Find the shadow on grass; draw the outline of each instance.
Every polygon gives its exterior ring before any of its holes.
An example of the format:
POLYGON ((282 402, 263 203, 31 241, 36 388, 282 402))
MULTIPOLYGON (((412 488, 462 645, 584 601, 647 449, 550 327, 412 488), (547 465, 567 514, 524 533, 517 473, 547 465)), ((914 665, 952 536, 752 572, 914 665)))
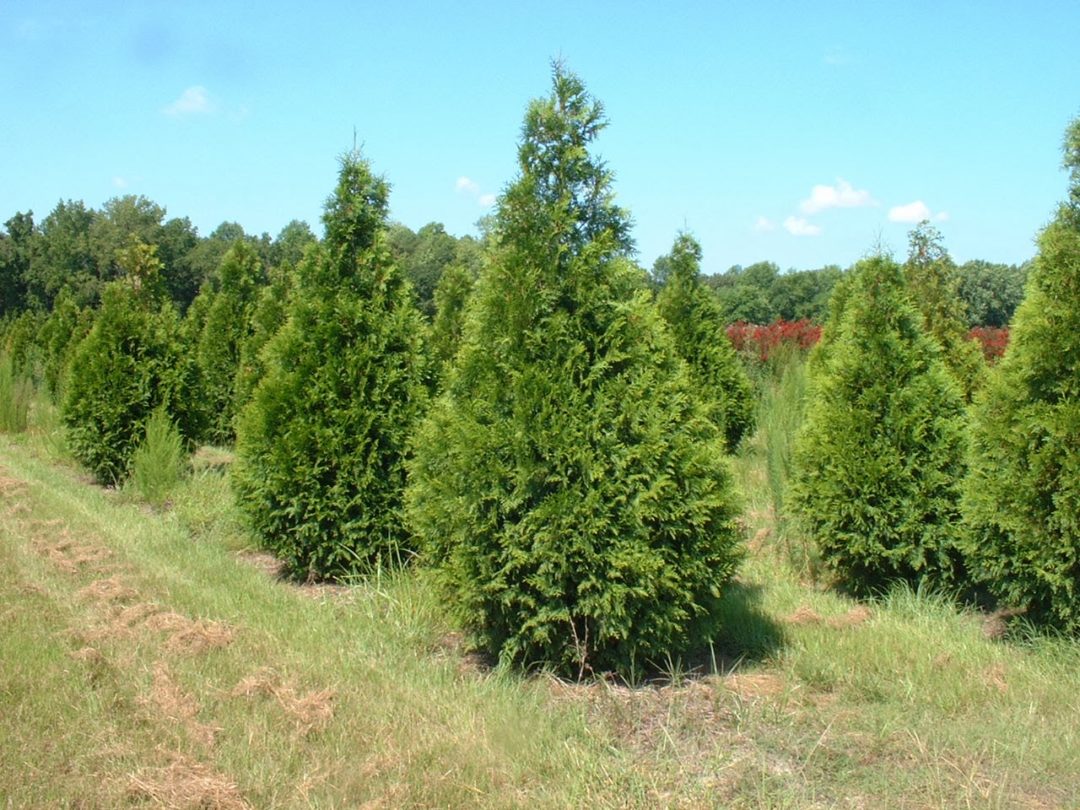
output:
POLYGON ((717 606, 718 634, 700 649, 693 649, 687 654, 685 662, 691 673, 712 674, 725 674, 742 665, 764 662, 774 657, 787 643, 783 626, 766 613, 761 607, 763 588, 759 585, 737 581, 728 584, 717 606))

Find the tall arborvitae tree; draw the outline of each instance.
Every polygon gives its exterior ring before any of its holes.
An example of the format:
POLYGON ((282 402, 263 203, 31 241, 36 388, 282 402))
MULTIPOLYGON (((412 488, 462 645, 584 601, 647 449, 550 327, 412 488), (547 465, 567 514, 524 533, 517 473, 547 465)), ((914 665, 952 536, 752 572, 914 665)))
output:
POLYGON ((968 402, 985 381, 986 366, 977 343, 968 338, 968 316, 965 303, 960 295, 960 273, 944 247, 941 233, 925 219, 909 233, 909 252, 904 272, 912 299, 922 316, 924 330, 940 344, 946 365, 960 385, 965 398, 968 402))
POLYGON ((871 592, 897 579, 949 586, 960 583, 963 573, 959 512, 960 486, 964 471, 964 408, 959 388, 942 362, 938 345, 922 331, 921 318, 909 300, 900 268, 888 258, 878 257, 861 262, 839 290, 838 319, 827 326, 829 339, 813 359, 807 419, 796 441, 793 498, 795 511, 844 585, 858 592, 871 592))
POLYGON ((218 289, 213 293, 206 292, 211 298, 198 341, 196 355, 201 377, 202 403, 207 410, 207 441, 221 445, 231 444, 235 437, 235 419, 241 404, 238 378, 240 371, 241 347, 252 331, 252 319, 258 293, 264 280, 262 268, 254 249, 246 242, 237 242, 224 256, 217 275, 218 289))
POLYGON ((116 484, 126 478, 133 453, 145 434, 146 423, 155 409, 164 408, 187 440, 192 441, 201 433, 193 361, 180 338, 180 320, 172 303, 165 297, 155 248, 135 240, 119 256, 121 278, 104 286, 101 308, 96 315, 91 330, 75 349, 61 412, 67 431, 67 443, 75 457, 89 468, 101 483, 116 484))
POLYGON ((443 272, 435 289, 434 298, 435 312, 431 335, 432 358, 435 365, 437 380, 444 380, 461 343, 464 328, 466 305, 475 285, 475 271, 466 264, 458 263, 451 265, 443 272))
POLYGON ((687 361, 697 395, 707 403, 710 417, 725 436, 728 451, 733 451, 753 427, 756 403, 750 382, 737 357, 726 332, 726 324, 714 295, 700 283, 701 247, 689 234, 679 234, 666 261, 666 281, 657 298, 658 309, 671 328, 678 353, 687 361))
POLYGON ((385 243, 388 186, 356 152, 343 158, 337 188, 326 204, 324 244, 308 251, 298 270, 297 287, 289 301, 287 321, 263 351, 267 371, 239 419, 234 477, 239 502, 265 545, 280 555, 293 575, 324 578, 365 570, 377 560, 392 561, 408 552, 409 541, 403 522, 404 463, 409 435, 426 402, 423 321, 412 303, 411 292, 390 259, 385 243))
POLYGON ((706 640, 716 631, 716 602, 739 557, 732 479, 723 459, 723 439, 694 395, 685 367, 649 298, 643 274, 628 260, 630 219, 613 201, 610 172, 589 153, 589 145, 605 125, 604 113, 575 76, 555 66, 552 94, 529 105, 519 152, 520 176, 503 193, 494 223, 492 254, 483 269, 468 311, 463 341, 443 394, 418 433, 408 495, 411 522, 448 592, 448 602, 482 649, 511 664, 549 666, 578 676, 590 670, 632 670, 706 640))
POLYGON ((1027 608, 1030 617, 1073 633, 1080 631, 1080 118, 1067 130, 1064 161, 1071 174, 1070 200, 1062 204, 1053 222, 1041 233, 1024 298, 1012 323, 1009 347, 991 374, 991 379, 975 406, 970 474, 964 503, 973 528, 971 548, 979 573, 995 594, 1012 607, 1027 608))

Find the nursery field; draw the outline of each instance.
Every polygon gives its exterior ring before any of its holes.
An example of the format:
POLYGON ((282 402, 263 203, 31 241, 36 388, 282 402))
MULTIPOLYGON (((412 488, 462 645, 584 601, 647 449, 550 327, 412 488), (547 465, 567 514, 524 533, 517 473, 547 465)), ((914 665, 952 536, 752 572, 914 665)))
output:
POLYGON ((59 454, 50 428, 0 440, 0 707, 0 806, 7 807, 735 807, 1072 807, 1080 805, 1080 650, 1074 642, 1035 635, 995 617, 964 611, 933 595, 900 590, 876 602, 853 602, 813 581, 814 564, 773 522, 762 435, 746 443, 734 463, 744 497, 749 554, 726 597, 724 633, 699 660, 657 662, 658 675, 631 686, 604 681, 579 683, 492 668, 468 652, 422 571, 387 571, 351 585, 300 586, 276 578, 274 560, 253 548, 234 511, 225 454, 202 451, 163 509, 153 510, 125 492, 96 487, 59 454))

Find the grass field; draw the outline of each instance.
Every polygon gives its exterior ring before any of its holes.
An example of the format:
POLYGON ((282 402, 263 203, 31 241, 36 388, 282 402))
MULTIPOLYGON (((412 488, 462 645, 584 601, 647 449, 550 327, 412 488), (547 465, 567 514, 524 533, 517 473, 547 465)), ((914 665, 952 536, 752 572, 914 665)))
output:
POLYGON ((659 662, 666 677, 634 688, 603 682, 580 684, 491 670, 468 654, 422 574, 389 572, 353 586, 296 586, 275 578, 273 561, 251 548, 230 504, 226 465, 206 454, 163 509, 150 509, 130 493, 101 490, 59 458, 52 436, 39 432, 0 439, 0 800, 0 807, 866 807, 1080 807, 1080 649, 1075 642, 1010 631, 993 618, 961 610, 935 595, 900 590, 873 604, 854 603, 808 579, 814 567, 792 549, 798 542, 777 526, 764 439, 753 441, 735 464, 745 492, 750 555, 728 599, 728 631, 699 662, 659 662))

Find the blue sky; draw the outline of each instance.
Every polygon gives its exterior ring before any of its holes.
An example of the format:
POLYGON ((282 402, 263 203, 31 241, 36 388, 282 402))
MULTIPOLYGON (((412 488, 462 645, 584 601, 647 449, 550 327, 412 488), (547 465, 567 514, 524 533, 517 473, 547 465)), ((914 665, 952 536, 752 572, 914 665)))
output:
POLYGON ((1033 239, 1066 192, 1059 151, 1064 128, 1080 111, 1079 2, 707 3, 582 2, 337 3, 67 2, 4 0, 0 7, 0 219, 31 208, 40 222, 60 199, 81 199, 92 207, 120 194, 143 194, 207 234, 223 221, 238 221, 249 233, 276 233, 295 217, 319 230, 323 202, 335 184, 337 157, 352 146, 354 130, 367 158, 390 181, 392 217, 415 229, 436 220, 457 236, 468 233, 516 172, 516 146, 527 101, 548 92, 551 60, 560 56, 604 104, 611 122, 596 148, 615 173, 617 198, 633 215, 640 261, 649 266, 685 227, 702 241, 706 273, 768 259, 787 269, 850 264, 880 243, 904 255, 907 232, 921 215, 934 220, 954 258, 1018 262, 1034 254, 1033 239))

